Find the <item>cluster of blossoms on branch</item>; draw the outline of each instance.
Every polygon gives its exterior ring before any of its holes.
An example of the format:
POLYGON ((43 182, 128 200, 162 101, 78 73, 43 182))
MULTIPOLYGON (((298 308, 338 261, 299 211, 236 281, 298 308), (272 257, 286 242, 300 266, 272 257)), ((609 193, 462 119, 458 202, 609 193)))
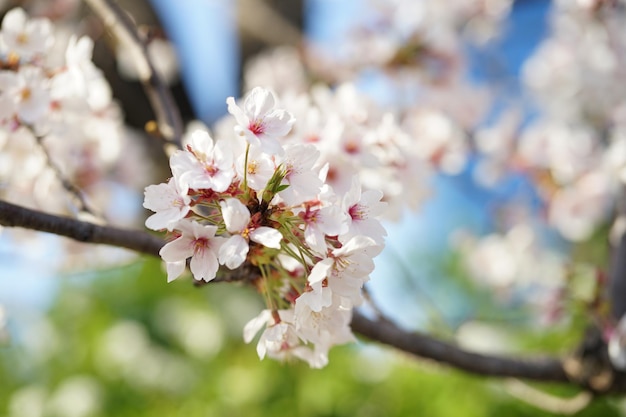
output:
POLYGON ((80 189, 93 196, 105 188, 104 175, 120 158, 123 134, 121 113, 112 99, 111 90, 102 73, 92 62, 93 41, 88 37, 67 36, 58 32, 47 18, 29 18, 23 9, 15 8, 6 13, 0 31, 0 185, 0 196, 27 206, 45 207, 47 211, 62 213, 89 211, 84 202, 77 202, 79 192, 68 192, 67 188, 80 189))
POLYGON ((176 278, 184 271, 188 259, 191 272, 196 280, 211 281, 217 276, 220 268, 232 270, 252 266, 260 272, 252 281, 266 301, 267 308, 244 328, 244 337, 247 343, 264 327, 257 348, 258 355, 277 358, 298 357, 316 368, 326 365, 329 347, 354 340, 349 326, 352 308, 362 303, 361 289, 374 267, 373 259, 382 249, 386 232, 376 217, 385 209, 381 191, 362 191, 358 178, 354 176, 348 189, 340 193, 327 183, 329 164, 321 162, 319 149, 312 143, 297 143, 285 139, 296 120, 292 114, 276 107, 276 99, 268 89, 254 88, 239 106, 232 97, 227 100, 229 112, 236 123, 228 136, 214 140, 206 130, 198 129, 188 135, 185 149, 175 152, 170 158, 172 177, 168 182, 146 187, 144 207, 157 212, 146 220, 146 226, 152 229, 169 231, 173 239, 159 251, 167 266, 168 281, 176 278))

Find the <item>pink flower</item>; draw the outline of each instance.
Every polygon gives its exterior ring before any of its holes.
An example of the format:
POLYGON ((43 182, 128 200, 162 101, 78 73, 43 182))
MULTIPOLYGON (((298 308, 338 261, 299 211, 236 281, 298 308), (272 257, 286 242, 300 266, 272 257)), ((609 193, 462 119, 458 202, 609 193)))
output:
POLYGON ((176 225, 176 229, 181 231, 182 235, 173 241, 168 243, 161 248, 159 254, 167 264, 168 283, 175 279, 183 272, 187 258, 191 258, 190 265, 191 272, 196 280, 203 280, 207 282, 215 278, 219 266, 217 257, 217 253, 225 238, 214 236, 217 231, 217 226, 205 225, 196 222, 183 219, 176 225))
POLYGON ((243 109, 237 105, 233 97, 227 98, 228 110, 235 118, 237 122, 235 129, 236 133, 246 137, 247 141, 253 146, 259 147, 263 152, 274 155, 282 155, 284 151, 278 139, 286 135, 290 130, 295 121, 293 115, 285 110, 281 109, 275 109, 275 99, 273 94, 268 90, 256 86, 246 97, 243 104, 243 109))

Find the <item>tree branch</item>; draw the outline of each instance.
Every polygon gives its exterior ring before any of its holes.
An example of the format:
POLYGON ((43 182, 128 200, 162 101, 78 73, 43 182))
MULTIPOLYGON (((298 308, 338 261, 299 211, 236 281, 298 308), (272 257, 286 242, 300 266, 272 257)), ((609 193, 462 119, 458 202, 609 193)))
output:
POLYGON ((353 330, 368 338, 396 348, 419 357, 426 358, 469 372, 487 376, 511 377, 550 382, 569 382, 560 360, 555 358, 542 358, 522 359, 491 355, 484 355, 464 350, 453 344, 436 339, 426 334, 404 331, 388 320, 371 320, 355 311, 351 324, 353 330))
POLYGON ((81 242, 103 244, 125 248, 142 253, 157 256, 164 243, 162 239, 142 231, 117 228, 108 226, 102 226, 70 218, 50 214, 16 205, 0 200, 0 225, 11 227, 18 227, 50 233, 71 238, 81 242))
MULTIPOLYGON (((474 353, 466 351, 450 343, 442 341, 428 335, 404 331, 388 320, 371 320, 356 312, 351 323, 354 331, 366 337, 420 357, 434 360, 461 370, 485 376, 512 377, 545 382, 576 383, 569 380, 560 359, 554 358, 532 358, 524 359, 474 353)), ((83 242, 105 244, 122 247, 157 257, 160 249, 165 241, 144 231, 123 229, 106 226, 101 226, 69 218, 49 214, 15 205, 0 200, 0 225, 24 228, 62 235, 83 242)), ((215 281, 238 281, 250 279, 251 271, 241 267, 241 271, 229 271, 215 281)), ((585 382, 581 381, 580 386, 586 386, 585 382)))
POLYGON ((180 149, 182 145, 183 125, 179 109, 168 87, 158 72, 148 52, 146 41, 125 11, 113 0, 86 0, 93 10, 113 33, 120 42, 125 44, 131 51, 138 70, 139 77, 155 115, 160 133, 165 140, 180 149))
MULTIPOLYGON (((626 226, 622 224, 616 224, 617 228, 616 233, 612 242, 612 253, 611 266, 609 272, 609 283, 608 288, 611 305, 611 312, 614 320, 617 322, 626 314, 626 226)), ((619 197, 617 201, 617 207, 616 222, 626 222, 626 185, 620 189, 619 197)))

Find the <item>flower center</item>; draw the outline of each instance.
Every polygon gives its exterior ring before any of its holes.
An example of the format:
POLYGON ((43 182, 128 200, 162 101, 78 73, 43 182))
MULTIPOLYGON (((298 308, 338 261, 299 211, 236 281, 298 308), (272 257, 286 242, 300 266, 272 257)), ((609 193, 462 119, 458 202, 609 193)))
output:
POLYGON ((208 175, 212 177, 216 175, 218 173, 219 169, 214 165, 205 165, 205 171, 208 175))
POLYGON ((258 163, 257 162, 253 160, 248 163, 247 170, 248 174, 253 175, 257 173, 258 165, 258 163))
POLYGON ((367 213, 365 207, 359 204, 355 204, 349 208, 348 212, 352 220, 361 220, 367 217, 367 213))
POLYGON ((209 242, 207 238, 198 238, 193 241, 194 250, 194 254, 202 253, 202 252, 208 248, 209 244, 209 242))
POLYGON ((23 33, 18 34, 16 38, 17 43, 21 45, 24 45, 28 43, 29 39, 29 37, 27 33, 21 32, 23 33))
POLYGON ((32 92, 30 88, 26 87, 20 91, 20 97, 22 101, 27 101, 32 96, 32 92))
POLYGON ((256 121, 251 121, 248 127, 249 130, 256 135, 260 135, 264 133, 265 128, 263 122, 260 120, 254 120, 256 121))

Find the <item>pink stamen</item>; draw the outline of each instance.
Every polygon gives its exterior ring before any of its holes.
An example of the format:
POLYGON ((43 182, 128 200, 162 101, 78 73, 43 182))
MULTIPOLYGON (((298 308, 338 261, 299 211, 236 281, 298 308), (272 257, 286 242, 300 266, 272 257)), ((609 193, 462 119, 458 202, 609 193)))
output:
POLYGON ((256 121, 251 121, 248 127, 249 130, 256 135, 260 135, 264 133, 264 126, 261 120, 254 120, 256 121))

